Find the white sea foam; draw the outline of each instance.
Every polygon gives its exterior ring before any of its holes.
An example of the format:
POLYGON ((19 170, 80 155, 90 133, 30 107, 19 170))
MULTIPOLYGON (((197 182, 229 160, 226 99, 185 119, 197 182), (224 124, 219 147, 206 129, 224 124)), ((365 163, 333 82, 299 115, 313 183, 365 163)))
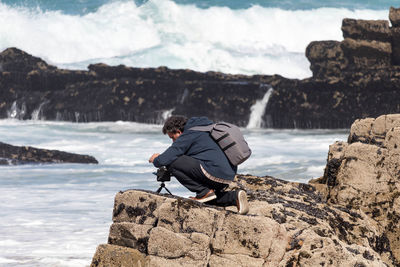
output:
POLYGON ((288 77, 303 78, 311 75, 308 62, 304 55, 306 46, 313 40, 342 40, 341 25, 342 18, 387 19, 387 10, 378 11, 370 10, 351 10, 339 8, 323 8, 311 10, 284 10, 276 8, 268 8, 255 5, 247 9, 232 10, 226 7, 213 7, 202 9, 192 5, 177 4, 169 0, 151 0, 137 7, 133 1, 113 1, 100 7, 96 12, 80 15, 69 15, 56 11, 42 11, 38 9, 17 8, 8 6, 0 2, 0 50, 15 46, 61 67, 76 68, 85 68, 90 63, 101 61, 112 65, 121 64, 142 67, 155 67, 163 65, 173 68, 188 68, 200 71, 214 70, 229 73, 260 74, 280 74, 288 77))

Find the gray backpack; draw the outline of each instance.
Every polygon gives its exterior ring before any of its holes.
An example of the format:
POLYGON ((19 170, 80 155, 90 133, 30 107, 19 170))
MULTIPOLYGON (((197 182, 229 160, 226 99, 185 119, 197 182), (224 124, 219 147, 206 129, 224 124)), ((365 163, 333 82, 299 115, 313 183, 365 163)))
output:
POLYGON ((231 164, 236 166, 240 164, 250 157, 251 151, 240 130, 237 126, 229 123, 223 122, 219 122, 217 123, 205 126, 196 126, 187 130, 191 130, 210 132, 211 137, 212 137, 226 155, 231 164))

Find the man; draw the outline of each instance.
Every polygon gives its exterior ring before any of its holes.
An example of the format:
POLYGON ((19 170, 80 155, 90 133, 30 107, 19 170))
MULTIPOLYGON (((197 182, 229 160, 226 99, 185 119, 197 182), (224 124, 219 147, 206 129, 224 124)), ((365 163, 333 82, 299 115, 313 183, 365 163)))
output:
POLYGON ((188 119, 183 116, 172 116, 165 121, 162 132, 170 137, 174 143, 162 154, 153 154, 148 161, 156 167, 167 166, 170 173, 184 186, 191 191, 196 193, 195 197, 190 198, 200 202, 206 202, 214 205, 225 206, 236 205, 240 214, 246 214, 249 209, 246 192, 244 190, 232 191, 224 191, 233 180, 237 171, 237 167, 232 165, 216 142, 211 137, 209 132, 191 130, 192 127, 209 125, 214 122, 205 117, 195 117, 188 119))

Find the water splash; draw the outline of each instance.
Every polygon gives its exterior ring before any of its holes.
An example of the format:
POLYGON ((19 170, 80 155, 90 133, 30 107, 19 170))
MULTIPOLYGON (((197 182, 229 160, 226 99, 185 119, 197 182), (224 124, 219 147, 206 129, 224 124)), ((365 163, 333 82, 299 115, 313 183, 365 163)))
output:
POLYGON ((8 118, 15 119, 23 119, 26 113, 26 104, 23 102, 21 105, 21 107, 19 107, 17 101, 14 101, 9 111, 7 111, 8 118))
POLYGON ((261 100, 257 100, 255 104, 250 108, 251 112, 250 117, 248 124, 246 128, 250 129, 259 128, 261 127, 263 123, 262 119, 270 97, 273 91, 273 87, 268 86, 269 88, 262 99, 261 100))
POLYGON ((42 102, 37 109, 34 110, 31 115, 31 119, 34 120, 43 120, 46 118, 43 115, 43 109, 42 109, 45 104, 49 103, 49 101, 47 100, 43 102, 42 102))
POLYGON ((74 112, 75 118, 75 122, 79 122, 80 117, 80 113, 78 112, 74 112))
POLYGON ((162 117, 164 121, 169 118, 172 114, 172 113, 175 109, 176 108, 172 108, 172 109, 164 111, 162 114, 162 117))

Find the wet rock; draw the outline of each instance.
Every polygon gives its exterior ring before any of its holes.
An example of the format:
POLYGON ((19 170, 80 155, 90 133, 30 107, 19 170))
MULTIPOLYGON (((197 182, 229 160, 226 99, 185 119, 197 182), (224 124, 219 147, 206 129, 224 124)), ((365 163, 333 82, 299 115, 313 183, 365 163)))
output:
POLYGON ((98 162, 94 157, 86 155, 82 155, 55 150, 49 150, 26 146, 15 146, 8 144, 0 142, 0 165, 12 165, 32 163, 92 163, 97 164, 98 162))

